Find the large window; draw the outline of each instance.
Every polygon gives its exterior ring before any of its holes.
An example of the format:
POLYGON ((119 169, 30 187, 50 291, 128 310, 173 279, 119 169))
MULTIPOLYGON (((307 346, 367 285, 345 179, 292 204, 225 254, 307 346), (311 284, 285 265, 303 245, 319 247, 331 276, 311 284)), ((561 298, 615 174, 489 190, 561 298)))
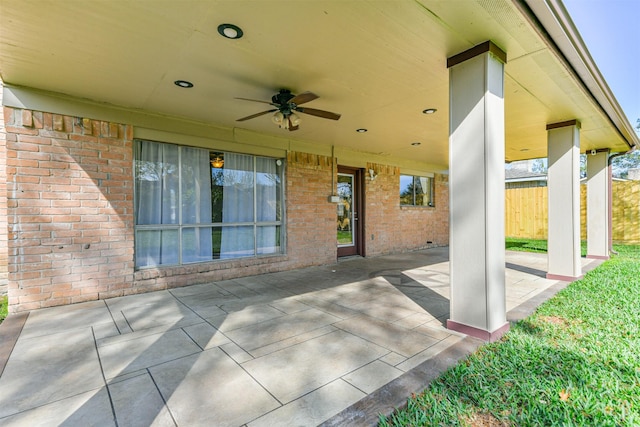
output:
POLYGON ((215 151, 147 141, 135 141, 135 237, 136 267, 144 267, 181 264, 283 253, 283 161, 278 159, 215 151))
POLYGON ((405 175, 400 175, 400 205, 405 206, 423 206, 434 207, 434 203, 433 178, 429 177, 405 175))

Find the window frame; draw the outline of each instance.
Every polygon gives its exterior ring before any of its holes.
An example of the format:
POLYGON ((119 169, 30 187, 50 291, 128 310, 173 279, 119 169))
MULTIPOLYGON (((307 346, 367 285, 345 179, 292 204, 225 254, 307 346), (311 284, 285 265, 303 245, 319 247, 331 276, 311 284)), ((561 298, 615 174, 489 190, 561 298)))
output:
POLYGON ((401 172, 399 180, 400 183, 399 188, 399 206, 402 207, 429 208, 435 208, 435 180, 433 176, 417 175, 407 173, 403 174, 401 172), (415 181, 421 178, 428 180, 429 189, 428 194, 429 198, 429 202, 426 204, 416 204, 416 199, 417 197, 415 189, 416 189, 415 181), (411 184, 413 193, 412 196, 412 203, 410 204, 403 203, 402 192, 403 189, 401 185, 403 177, 412 177, 412 182, 411 184))
MULTIPOLYGON (((234 152, 213 148, 196 147, 166 142, 136 138, 133 143, 150 142, 158 144, 172 145, 178 147, 178 196, 176 202, 176 209, 178 218, 177 223, 165 224, 138 224, 138 198, 136 193, 137 189, 137 163, 139 159, 134 156, 133 162, 134 200, 134 211, 133 215, 134 227, 134 266, 135 271, 153 268, 159 268, 185 266, 204 263, 233 261, 240 259, 261 258, 279 256, 285 256, 287 247, 286 234, 286 159, 284 158, 234 152), (182 151, 186 148, 192 148, 206 150, 209 154, 216 153, 227 153, 240 154, 253 157, 253 221, 231 222, 183 223, 183 198, 182 151), (213 258, 213 244, 212 248, 212 259, 200 261, 183 261, 183 238, 185 229, 195 229, 208 228, 212 230, 216 228, 237 227, 246 227, 251 226, 253 230, 253 255, 225 258, 213 258), (178 236, 178 242, 177 263, 163 263, 151 265, 138 265, 136 253, 138 246, 138 231, 154 231, 177 230, 178 236), (276 190, 280 197, 279 208, 280 220, 270 221, 258 221, 257 191, 258 157, 282 162, 276 165, 280 169, 277 174, 281 180, 276 190), (259 253, 261 248, 258 247, 258 228, 276 226, 276 232, 279 239, 279 251, 274 253, 259 253)), ((212 167, 210 167, 210 180, 212 167)))

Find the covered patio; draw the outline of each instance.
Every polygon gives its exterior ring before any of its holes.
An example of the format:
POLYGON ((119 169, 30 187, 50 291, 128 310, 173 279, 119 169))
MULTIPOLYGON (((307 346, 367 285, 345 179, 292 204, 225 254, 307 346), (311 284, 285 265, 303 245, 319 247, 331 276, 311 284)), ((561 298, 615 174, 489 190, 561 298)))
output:
POLYGON ((635 149, 640 141, 597 68, 561 0, 521 0, 448 2, 436 1, 281 1, 97 2, 84 5, 71 0, 52 3, 2 1, 0 52, 3 115, 0 136, 0 188, 6 183, 6 197, 0 195, 0 227, 6 217, 6 234, 0 230, 0 267, 6 258, 9 307, 11 313, 334 263, 342 255, 376 256, 449 245, 451 294, 447 328, 493 341, 507 330, 504 243, 504 162, 546 156, 549 160, 549 263, 540 269, 551 279, 570 281, 581 277, 580 241, 579 154, 588 152, 587 257, 606 260, 610 247, 610 154, 635 149), (354 227, 346 242, 336 238, 337 228, 354 227), (340 195, 346 178, 350 195, 340 195))
POLYGON ((8 360, 0 378, 0 424, 128 425, 262 425, 372 422, 482 342, 496 340, 508 329, 510 320, 532 309, 549 294, 609 256, 610 155, 637 147, 640 141, 597 68, 560 0, 443 1, 433 0, 361 1, 24 1, 0 0, 0 77, 2 84, 0 127, 0 281, 6 271, 10 315, 0 329, 18 341, 1 349, 8 360), (504 162, 549 157, 549 256, 504 253, 504 162), (580 258, 579 153, 588 153, 588 258, 580 258), (339 240, 346 223, 352 226, 348 242, 339 240))
MULTIPOLYGON (((4 360, 0 360, 0 424, 7 426, 36 425, 86 426, 91 425, 223 426, 330 425, 370 425, 376 422, 378 413, 387 413, 446 369, 484 342, 444 328, 450 308, 449 248, 445 247, 379 257, 345 259, 336 264, 221 281, 169 290, 31 311, 10 316, 1 327, 4 360)), ((506 251, 506 287, 507 317, 511 322, 524 316, 568 283, 546 279, 547 255, 506 251)), ((583 273, 602 261, 581 258, 583 273)))

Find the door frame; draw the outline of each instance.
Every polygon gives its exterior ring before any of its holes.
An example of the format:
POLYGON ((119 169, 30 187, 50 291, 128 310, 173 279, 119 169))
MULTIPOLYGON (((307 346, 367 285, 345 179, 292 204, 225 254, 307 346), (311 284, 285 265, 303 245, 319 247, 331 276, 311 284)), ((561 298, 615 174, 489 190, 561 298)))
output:
POLYGON ((338 165, 336 176, 336 183, 338 173, 352 174, 354 177, 354 183, 353 194, 356 220, 353 227, 355 239, 354 245, 346 247, 337 247, 337 258, 356 255, 364 257, 366 255, 365 248, 365 240, 364 236, 365 222, 365 207, 364 174, 364 169, 360 168, 356 168, 338 165))

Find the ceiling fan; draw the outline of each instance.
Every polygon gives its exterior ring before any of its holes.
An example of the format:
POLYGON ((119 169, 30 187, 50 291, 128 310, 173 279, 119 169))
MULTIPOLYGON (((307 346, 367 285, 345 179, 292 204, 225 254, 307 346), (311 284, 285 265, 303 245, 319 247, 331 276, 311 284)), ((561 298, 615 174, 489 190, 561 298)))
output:
POLYGON ((278 93, 272 96, 271 102, 244 98, 235 98, 237 99, 268 104, 275 108, 235 120, 238 121, 244 121, 267 114, 275 112, 271 120, 280 127, 292 131, 299 129, 300 117, 295 113, 301 113, 315 116, 327 119, 338 120, 342 115, 327 111, 305 107, 301 107, 300 105, 319 98, 319 96, 311 92, 305 92, 298 95, 292 94, 290 90, 282 89, 278 93))

